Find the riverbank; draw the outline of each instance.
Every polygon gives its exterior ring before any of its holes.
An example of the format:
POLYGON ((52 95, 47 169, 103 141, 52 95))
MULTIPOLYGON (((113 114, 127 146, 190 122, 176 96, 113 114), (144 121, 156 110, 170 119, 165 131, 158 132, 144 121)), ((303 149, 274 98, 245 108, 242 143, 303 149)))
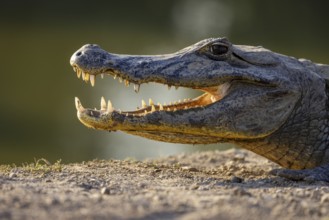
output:
POLYGON ((140 161, 130 160, 96 160, 82 163, 68 164, 55 163, 50 165, 46 160, 40 160, 35 163, 18 167, 0 166, 0 219, 152 219, 297 219, 329 219, 329 184, 321 182, 313 183, 291 181, 282 178, 268 175, 270 170, 279 166, 252 153, 242 150, 229 150, 222 152, 216 151, 202 152, 191 154, 184 154, 153 160, 140 161))

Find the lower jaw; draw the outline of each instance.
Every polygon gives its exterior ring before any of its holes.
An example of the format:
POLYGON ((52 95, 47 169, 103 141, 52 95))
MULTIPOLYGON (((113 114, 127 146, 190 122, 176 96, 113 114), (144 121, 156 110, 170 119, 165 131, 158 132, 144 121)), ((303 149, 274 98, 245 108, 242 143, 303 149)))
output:
POLYGON ((208 136, 191 134, 181 133, 168 132, 148 131, 122 131, 124 132, 133 135, 139 136, 150 139, 158 141, 173 143, 188 144, 209 144, 218 143, 223 141, 221 138, 217 137, 212 137, 208 136))

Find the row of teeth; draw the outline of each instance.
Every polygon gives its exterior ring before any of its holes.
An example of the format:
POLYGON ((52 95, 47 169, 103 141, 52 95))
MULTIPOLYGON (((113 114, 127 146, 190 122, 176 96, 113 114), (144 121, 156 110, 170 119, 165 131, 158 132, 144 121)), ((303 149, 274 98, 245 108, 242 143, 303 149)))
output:
MULTIPOLYGON (((105 100, 103 96, 101 99, 101 100, 101 109, 102 111, 113 112, 114 110, 113 106, 110 100, 109 99, 107 104, 105 100)), ((77 110, 81 111, 85 110, 80 101, 76 96, 75 99, 75 103, 77 110)))
MULTIPOLYGON (((100 107, 100 111, 104 111, 108 113, 112 113, 115 110, 111 101, 109 100, 106 102, 104 97, 101 97, 100 107)), ((151 113, 157 111, 153 101, 152 99, 149 99, 149 104, 148 106, 144 100, 141 101, 142 105, 142 108, 145 108, 144 112, 135 114, 144 114, 151 113), (149 107, 150 105, 151 109, 148 111, 145 109, 149 107)), ((172 111, 176 111, 177 109, 176 107, 172 106, 171 107, 167 106, 164 107, 162 104, 158 103, 157 105, 158 111, 165 111, 163 110, 172 111)), ((77 110, 82 111, 84 110, 84 108, 81 103, 79 99, 76 96, 75 101, 75 102, 77 110)), ((184 102, 186 102, 190 101, 190 99, 185 99, 184 102)), ((182 102, 180 101, 176 102, 173 104, 178 104, 182 102)), ((121 114, 122 112, 119 108, 118 112, 121 114)), ((197 107, 201 107, 199 106, 193 106, 194 108, 197 107)), ((186 107, 185 105, 185 109, 188 109, 187 105, 186 107)), ((126 113, 127 117, 129 114, 130 113, 126 113)), ((134 117, 136 115, 134 114, 133 114, 134 117)), ((169 104, 172 105, 172 103, 169 104)), ((96 107, 95 110, 97 110, 96 107)), ((137 110, 139 110, 138 107, 137 110)))
MULTIPOLYGON (((95 75, 92 75, 84 72, 78 68, 74 66, 73 69, 76 73, 78 78, 80 78, 82 75, 82 80, 84 80, 86 82, 90 81, 91 85, 93 86, 95 85, 96 77, 95 75)), ((103 79, 104 78, 104 74, 101 74, 101 78, 103 79)))
MULTIPOLYGON (((84 72, 80 69, 74 66, 73 69, 76 73, 78 78, 80 78, 80 77, 86 82, 90 81, 91 85, 94 87, 96 79, 96 75, 89 74, 84 72)), ((118 78, 118 80, 120 83, 124 82, 125 86, 128 87, 129 87, 130 83, 128 80, 122 78, 117 76, 118 75, 114 75, 113 77, 114 79, 118 78)), ((138 84, 133 84, 134 86, 134 90, 137 94, 138 93, 140 89, 140 85, 138 84)), ((101 74, 100 74, 102 79, 103 79, 105 74, 103 73, 101 74)), ((168 84, 168 90, 172 89, 171 88, 170 84, 169 86, 168 84)), ((176 86, 175 86, 176 90, 180 87, 176 86)))
MULTIPOLYGON (((163 110, 170 111, 176 111, 177 109, 176 105, 191 101, 191 99, 184 99, 183 101, 179 100, 180 101, 172 103, 170 102, 168 106, 165 102, 164 104, 158 103, 156 107, 152 99, 149 99, 149 104, 148 106, 144 100, 141 101, 141 108, 143 109, 145 108, 144 112, 136 113, 137 115, 151 113, 157 111, 165 111, 163 110)), ((80 77, 86 82, 90 81, 91 85, 93 86, 95 85, 96 75, 89 74, 84 72, 79 68, 77 67, 73 67, 73 69, 76 73, 78 78, 80 78, 80 77)), ((115 110, 110 100, 108 100, 107 104, 106 102, 103 96, 101 99, 101 106, 100 110, 104 112, 110 113, 114 111, 115 110)), ((124 80, 116 75, 113 75, 114 79, 118 78, 118 79, 120 83, 124 82, 125 86, 129 87, 130 83, 128 80, 124 80)), ((84 108, 81 104, 78 98, 76 98, 75 101, 76 106, 77 110, 81 111, 85 109, 84 108)), ((134 90, 137 94, 139 92, 140 86, 139 84, 134 84, 134 90)), ((195 106, 185 106, 184 109, 201 107, 197 105, 193 105, 195 106)), ((105 74, 103 73, 101 74, 100 74, 102 79, 103 79, 105 74)), ((212 101, 216 101, 214 97, 211 97, 212 101)), ((168 89, 169 91, 172 87, 168 85, 168 89)), ((118 112, 122 114, 122 112, 119 108, 118 112)), ((174 87, 177 89, 180 87, 176 86, 174 87)), ((139 106, 136 110, 140 110, 139 106)), ((126 113, 127 117, 130 113, 126 113)), ((134 113, 131 115, 135 115, 134 113)), ((96 107, 95 110, 97 110, 96 107)))

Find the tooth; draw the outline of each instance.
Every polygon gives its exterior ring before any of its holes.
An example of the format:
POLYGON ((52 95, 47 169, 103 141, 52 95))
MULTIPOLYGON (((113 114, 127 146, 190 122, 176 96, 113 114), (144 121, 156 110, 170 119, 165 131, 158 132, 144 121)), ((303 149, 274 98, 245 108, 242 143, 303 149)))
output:
POLYGON ((181 103, 181 100, 179 98, 178 103, 181 103))
POLYGON ((155 112, 156 110, 154 105, 152 105, 151 110, 151 112, 155 112))
POLYGON ((169 85, 167 87, 169 91, 171 88, 171 86, 169 85))
POLYGON ((75 105, 77 110, 79 111, 83 111, 84 109, 84 108, 81 103, 78 97, 75 97, 75 105))
POLYGON ((146 108, 147 106, 145 101, 143 99, 142 101, 142 108, 146 108))
POLYGON ((177 111, 177 108, 174 108, 174 111, 177 111))
POLYGON ((95 83, 95 75, 90 75, 90 81, 92 86, 94 87, 95 83))
POLYGON ((82 76, 82 80, 85 80, 85 74, 82 70, 81 72, 82 76))
POLYGON ((166 102, 165 101, 163 105, 166 106, 166 102))
POLYGON ((134 90, 137 94, 139 92, 140 86, 139 84, 134 84, 134 90))
POLYGON ((104 98, 105 97, 101 97, 101 110, 106 110, 107 108, 106 102, 104 98))
POLYGON ((124 80, 124 83, 126 87, 129 87, 130 82, 128 80, 124 80))
POLYGON ((213 103, 216 102, 216 98, 213 96, 211 96, 211 100, 213 103))
POLYGON ((163 107, 160 103, 159 108, 160 111, 163 110, 163 107))
POLYGON ((180 86, 175 86, 176 91, 179 87, 180 86))
POLYGON ((77 70, 75 66, 73 66, 73 67, 74 72, 78 71, 77 70))
POLYGON ((90 77, 91 76, 87 73, 85 73, 84 81, 87 82, 89 81, 90 77))
POLYGON ((130 114, 126 113, 126 117, 128 117, 128 115, 130 114))
POLYGON ((108 112, 110 113, 114 111, 114 109, 110 100, 108 100, 107 111, 108 112))
POLYGON ((149 101, 149 105, 154 105, 154 103, 152 99, 150 97, 149 101))
POLYGON ((123 80, 120 76, 119 78, 119 82, 122 83, 123 81, 123 80))
POLYGON ((188 99, 184 99, 184 102, 188 102, 188 99))
POLYGON ((80 78, 81 74, 81 70, 79 69, 77 69, 76 73, 78 78, 80 78))
POLYGON ((104 73, 102 73, 101 76, 102 79, 104 79, 104 73))
POLYGON ((188 106, 185 106, 184 109, 188 109, 188 106))
POLYGON ((147 110, 145 110, 144 113, 147 114, 147 110))
POLYGON ((120 110, 119 108, 118 111, 121 115, 122 111, 121 108, 120 110))
POLYGON ((113 78, 116 79, 117 77, 117 75, 114 75, 113 78))

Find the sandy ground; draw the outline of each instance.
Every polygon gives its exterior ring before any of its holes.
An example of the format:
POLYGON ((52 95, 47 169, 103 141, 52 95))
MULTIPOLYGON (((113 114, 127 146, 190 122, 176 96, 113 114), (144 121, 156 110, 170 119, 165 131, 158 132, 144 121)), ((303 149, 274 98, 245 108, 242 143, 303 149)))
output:
POLYGON ((278 177, 267 175, 270 170, 278 166, 252 153, 241 150, 231 150, 222 152, 214 151, 178 155, 154 160, 143 161, 125 160, 93 161, 77 164, 48 164, 43 161, 19 167, 0 166, 0 219, 267 219, 329 219, 329 184, 321 182, 312 183, 291 181, 278 177))

